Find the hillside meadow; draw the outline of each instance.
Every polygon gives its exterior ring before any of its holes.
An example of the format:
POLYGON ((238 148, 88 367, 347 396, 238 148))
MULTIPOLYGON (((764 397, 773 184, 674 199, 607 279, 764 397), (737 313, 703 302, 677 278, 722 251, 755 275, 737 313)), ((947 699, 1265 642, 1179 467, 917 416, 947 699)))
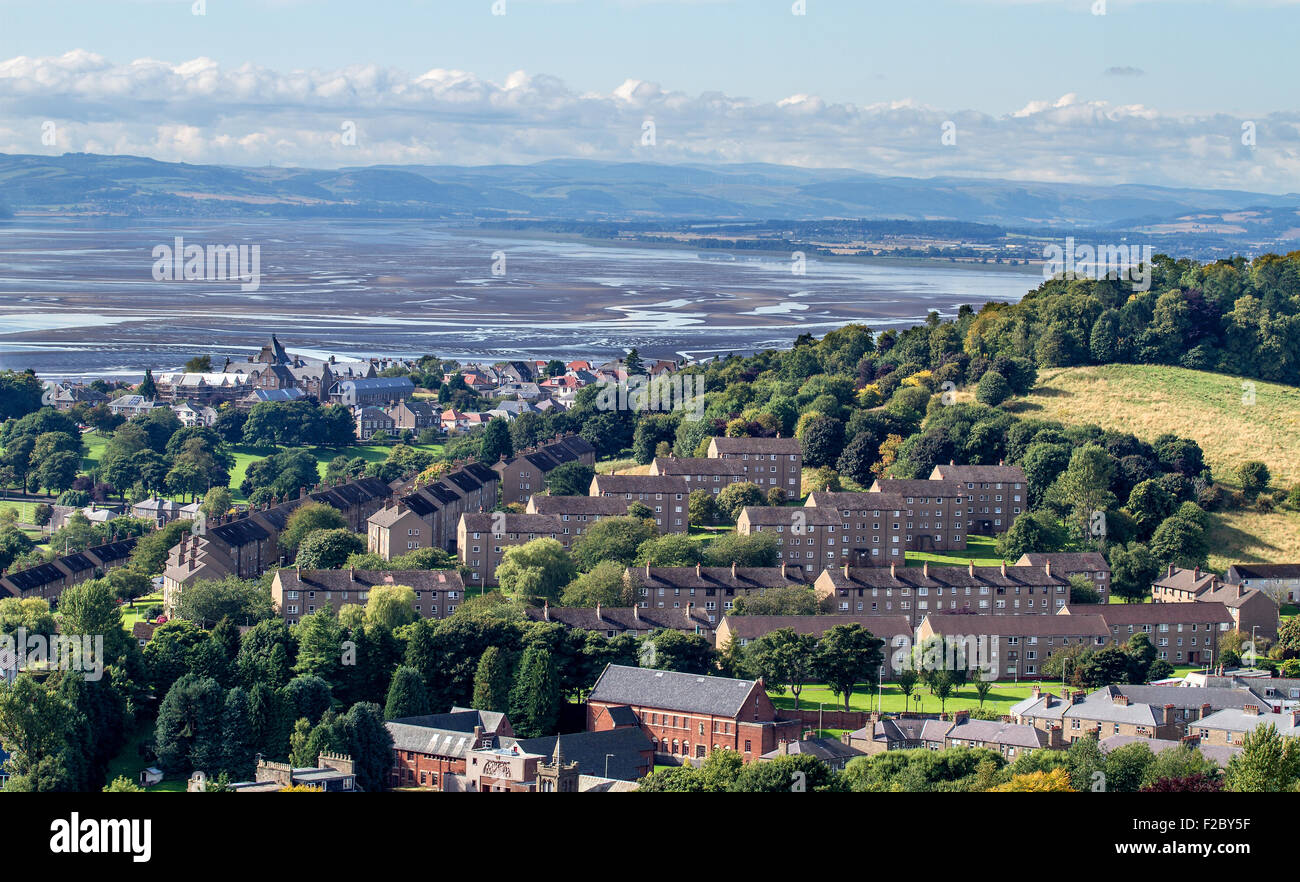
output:
POLYGON ((1130 432, 1147 442, 1168 431, 1195 440, 1201 446, 1217 480, 1235 487, 1235 468, 1247 459, 1268 463, 1275 487, 1290 488, 1300 482, 1300 388, 1168 366, 1138 365, 1107 365, 1103 366, 1040 369, 1038 384, 1030 395, 1006 402, 1006 409, 1022 417, 1052 419, 1068 424, 1094 423, 1108 428, 1130 432))

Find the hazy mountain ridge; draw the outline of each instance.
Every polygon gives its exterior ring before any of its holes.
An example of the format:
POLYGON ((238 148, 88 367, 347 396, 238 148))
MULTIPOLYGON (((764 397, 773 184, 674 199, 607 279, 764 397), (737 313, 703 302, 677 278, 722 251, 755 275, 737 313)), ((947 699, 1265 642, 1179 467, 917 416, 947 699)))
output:
POLYGON ((1246 226, 1252 232, 1285 230, 1300 203, 1300 194, 1280 196, 1239 191, 1167 188, 1138 185, 1091 187, 1085 185, 944 177, 927 179, 882 176, 843 169, 812 169, 756 164, 714 166, 557 160, 522 166, 374 166, 336 169, 248 168, 161 162, 143 157, 66 154, 60 156, 0 155, 0 202, 17 211, 59 211, 198 216, 247 213, 268 216, 393 216, 443 218, 530 217, 568 219, 753 219, 882 218, 912 220, 955 220, 1018 227, 1087 227, 1097 229, 1132 229, 1182 223, 1195 214, 1214 219, 1249 208, 1281 221, 1246 226))

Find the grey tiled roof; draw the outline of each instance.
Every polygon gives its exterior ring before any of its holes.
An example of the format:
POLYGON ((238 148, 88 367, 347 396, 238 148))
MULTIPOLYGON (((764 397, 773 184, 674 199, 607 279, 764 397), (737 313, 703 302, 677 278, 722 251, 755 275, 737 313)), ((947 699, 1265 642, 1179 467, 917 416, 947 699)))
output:
MULTIPOLYGON (((599 731, 578 732, 559 736, 565 762, 578 762, 580 774, 603 777, 632 782, 649 773, 653 767, 653 759, 643 761, 642 752, 653 751, 653 746, 647 735, 639 728, 620 728, 599 731), (606 767, 606 754, 613 754, 609 759, 606 767)), ((526 739, 501 738, 503 748, 517 743, 525 752, 549 757, 553 756, 557 735, 526 739)))
POLYGON ((605 669, 589 696, 589 701, 645 707, 671 709, 692 713, 713 714, 718 716, 735 717, 750 694, 758 687, 756 681, 714 677, 651 669, 635 668, 611 664, 605 669))

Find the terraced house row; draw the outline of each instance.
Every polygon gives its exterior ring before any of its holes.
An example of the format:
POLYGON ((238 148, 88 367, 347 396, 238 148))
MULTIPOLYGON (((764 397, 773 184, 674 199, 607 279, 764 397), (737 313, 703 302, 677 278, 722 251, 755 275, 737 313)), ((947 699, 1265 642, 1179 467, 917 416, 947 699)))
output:
POLYGON ((496 505, 500 478, 496 471, 472 459, 457 464, 437 481, 417 485, 415 479, 407 480, 394 488, 392 498, 366 520, 367 550, 381 555, 387 560, 421 549, 434 548, 455 552, 459 522, 462 514, 490 510, 496 505))
POLYGON ((363 533, 368 517, 382 507, 393 491, 387 483, 377 478, 365 477, 328 487, 323 485, 293 500, 250 510, 231 517, 210 519, 200 531, 188 533, 170 551, 163 575, 164 607, 169 616, 173 614, 184 586, 198 580, 218 580, 231 576, 250 580, 287 561, 277 540, 294 510, 309 501, 330 505, 342 514, 350 530, 363 533))
POLYGON ((84 551, 62 556, 30 568, 0 575, 0 596, 9 596, 22 599, 31 598, 43 598, 55 607, 62 592, 67 588, 93 578, 99 578, 107 572, 128 563, 136 542, 135 537, 92 547, 84 551))

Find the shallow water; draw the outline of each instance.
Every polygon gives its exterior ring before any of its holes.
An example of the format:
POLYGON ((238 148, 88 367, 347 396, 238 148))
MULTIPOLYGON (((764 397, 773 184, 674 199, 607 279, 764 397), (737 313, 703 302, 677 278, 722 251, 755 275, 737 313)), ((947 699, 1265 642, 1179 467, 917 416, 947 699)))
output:
POLYGON ((723 260, 687 249, 641 248, 466 233, 424 221, 146 220, 140 221, 22 220, 0 223, 0 368, 34 369, 43 376, 85 376, 174 369, 195 354, 238 357, 260 347, 272 331, 293 351, 354 357, 433 354, 458 359, 611 357, 634 345, 646 356, 699 355, 787 346, 801 333, 820 334, 854 320, 880 328, 921 322, 931 309, 950 316, 962 304, 1017 300, 1040 280, 1036 274, 998 269, 808 260, 804 275, 794 275, 787 260, 749 255, 723 260), (243 291, 237 281, 155 281, 153 248, 181 236, 188 245, 260 245, 261 281, 257 291, 243 291))

